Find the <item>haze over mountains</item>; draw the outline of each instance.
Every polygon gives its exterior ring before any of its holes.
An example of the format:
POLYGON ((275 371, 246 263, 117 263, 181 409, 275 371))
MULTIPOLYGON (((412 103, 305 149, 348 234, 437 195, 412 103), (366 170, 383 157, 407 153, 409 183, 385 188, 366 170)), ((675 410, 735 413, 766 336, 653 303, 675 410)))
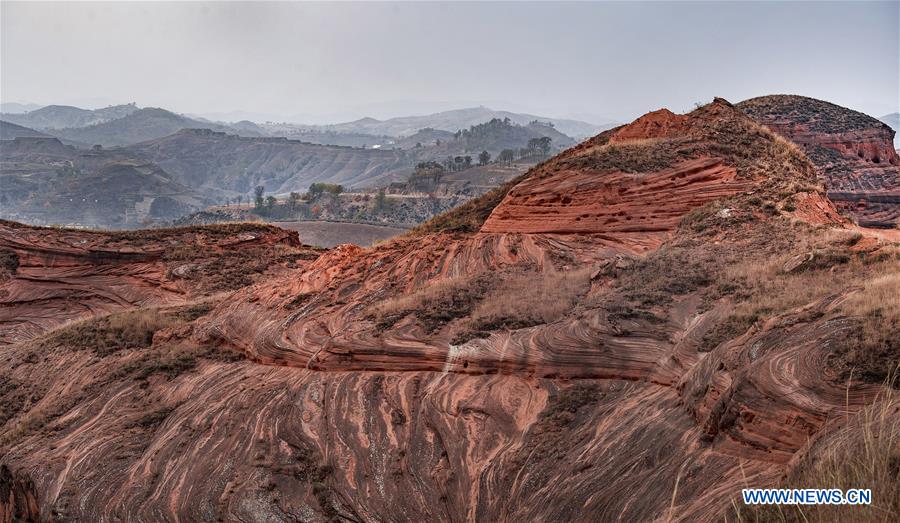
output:
POLYGON ((410 135, 421 129, 430 128, 452 132, 485 122, 495 118, 500 119, 508 118, 519 125, 526 125, 533 121, 550 122, 560 132, 573 138, 582 139, 592 136, 615 125, 613 121, 601 122, 594 124, 573 120, 550 118, 534 115, 495 110, 485 107, 474 107, 447 111, 420 116, 397 117, 385 120, 379 120, 372 118, 363 118, 355 121, 329 125, 309 126, 318 129, 345 132, 402 137, 410 135))
MULTIPOLYGON (((250 200, 250 194, 258 185, 274 195, 306 190, 313 183, 340 184, 348 188, 384 187, 407 179, 420 162, 469 161, 483 153, 494 159, 504 150, 517 155, 537 139, 549 139, 549 153, 574 145, 577 140, 561 132, 551 119, 479 108, 377 122, 373 120, 323 127, 248 122, 221 123, 187 117, 159 108, 142 108, 133 103, 93 110, 53 105, 22 113, 0 114, 0 174, 5 182, 0 190, 4 203, 0 216, 38 224, 63 223, 96 227, 132 227, 186 214, 211 203, 240 196, 250 200), (129 176, 149 176, 130 187, 110 181, 109 171, 103 162, 128 168, 129 176), (75 194, 58 189, 81 179, 75 194), (115 204, 93 205, 113 199, 115 204), (154 207, 154 197, 163 198, 154 207)), ((572 121, 555 121, 566 128, 590 132, 591 125, 572 121)))

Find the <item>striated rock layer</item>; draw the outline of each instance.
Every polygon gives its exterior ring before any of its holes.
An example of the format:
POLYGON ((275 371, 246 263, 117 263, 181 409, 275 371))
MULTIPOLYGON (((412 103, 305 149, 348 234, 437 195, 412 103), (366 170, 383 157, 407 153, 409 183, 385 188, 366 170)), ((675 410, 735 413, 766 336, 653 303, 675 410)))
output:
MULTIPOLYGON (((0 275, 0 345, 29 339, 71 320, 108 313, 137 306, 146 307, 183 303, 204 293, 214 293, 240 284, 252 251, 264 249, 270 253, 284 255, 290 250, 303 250, 295 234, 278 228, 254 225, 186 228, 167 232, 104 233, 27 227, 13 222, 0 222, 0 253, 16 260, 16 269, 0 275), (232 271, 239 281, 224 280, 218 277, 232 271), (273 252, 273 246, 281 246, 286 252, 273 252), (215 271, 218 275, 203 275, 204 270, 215 271)), ((311 248, 306 258, 317 256, 311 248)))
MULTIPOLYGON (((105 350, 71 344, 72 335, 20 330, 0 353, 5 408, 0 431, 0 460, 31 484, 13 495, 13 501, 35 499, 43 519, 97 521, 588 521, 719 521, 742 486, 774 486, 814 439, 829 432, 883 389, 877 382, 844 379, 834 348, 858 325, 843 307, 895 255, 874 237, 850 241, 805 155, 750 120, 722 99, 681 118, 662 111, 588 141, 537 167, 502 194, 490 194, 464 211, 487 217, 479 232, 406 236, 367 250, 345 244, 292 267, 283 262, 233 292, 216 295, 214 310, 182 318, 179 323, 156 331, 148 345, 105 350), (767 315, 722 331, 736 321, 739 293, 769 299, 754 278, 734 277, 729 268, 754 276, 785 255, 791 263, 772 277, 822 270, 833 289, 766 303, 767 315), (838 238, 822 248, 853 250, 866 264, 815 254, 812 243, 830 235, 838 238), (805 205, 792 211, 774 206, 786 191, 805 205)), ((27 242, 67 250, 71 233, 43 230, 27 242)), ((21 266, 40 275, 56 266, 48 260, 21 266)), ((11 501, 0 500, 0 514, 11 514, 11 501)), ((16 244, 22 260, 37 255, 16 244)), ((18 301, 9 309, 38 310, 18 301)), ((193 273, 179 264, 170 273, 193 273)))
POLYGON ((887 125, 872 117, 827 102, 799 96, 776 95, 756 98, 741 102, 738 107, 757 121, 801 146, 816 166, 827 186, 829 196, 841 210, 866 227, 896 228, 900 222, 900 159, 893 145, 894 131, 887 125))

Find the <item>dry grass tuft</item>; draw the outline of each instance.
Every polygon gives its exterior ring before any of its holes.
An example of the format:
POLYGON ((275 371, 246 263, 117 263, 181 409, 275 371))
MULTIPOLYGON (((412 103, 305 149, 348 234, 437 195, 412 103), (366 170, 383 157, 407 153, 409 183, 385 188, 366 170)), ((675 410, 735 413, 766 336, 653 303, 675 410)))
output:
POLYGON ((370 309, 370 315, 374 318, 379 329, 385 330, 411 313, 432 333, 455 320, 463 320, 459 323, 460 331, 453 343, 458 343, 484 335, 486 331, 504 328, 517 329, 556 321, 574 307, 577 298, 589 289, 591 268, 585 268, 569 271, 564 271, 488 273, 475 277, 446 279, 428 285, 412 293, 387 300, 370 309))
POLYGON ((451 321, 470 314, 475 304, 483 298, 491 282, 490 275, 482 275, 475 278, 451 278, 431 283, 409 294, 389 299, 370 309, 370 314, 375 318, 378 330, 390 328, 398 321, 409 314, 413 314, 425 325, 427 332, 435 332, 451 321))
POLYGON ((116 313, 100 318, 91 319, 73 324, 62 328, 51 336, 48 341, 52 344, 78 350, 91 350, 99 356, 105 356, 125 349, 136 348, 146 348, 152 345, 153 336, 156 331, 173 326, 178 320, 156 309, 140 309, 138 310, 116 313))
POLYGON ((548 271, 540 273, 528 273, 516 274, 499 281, 491 291, 475 308, 462 327, 469 331, 487 331, 499 329, 516 329, 554 322, 574 307, 577 299, 590 288, 591 267, 569 271, 548 271))
MULTIPOLYGON (((843 368, 843 377, 849 378, 853 373, 868 382, 878 382, 886 379, 893 369, 900 361, 900 269, 893 272, 880 276, 866 282, 862 290, 854 293, 842 304, 841 309, 846 315, 858 318, 859 324, 845 336, 836 347, 833 363, 843 368)), ((900 381, 894 381, 894 386, 900 386, 900 381)))
POLYGON ((814 443, 803 459, 791 473, 782 488, 835 488, 843 490, 865 488, 872 490, 872 504, 852 506, 830 505, 811 505, 797 506, 789 505, 747 506, 739 499, 733 502, 733 517, 727 519, 746 523, 769 522, 829 522, 840 523, 848 521, 889 522, 900 520, 900 398, 895 391, 886 385, 884 394, 875 402, 851 418, 846 426, 814 443))

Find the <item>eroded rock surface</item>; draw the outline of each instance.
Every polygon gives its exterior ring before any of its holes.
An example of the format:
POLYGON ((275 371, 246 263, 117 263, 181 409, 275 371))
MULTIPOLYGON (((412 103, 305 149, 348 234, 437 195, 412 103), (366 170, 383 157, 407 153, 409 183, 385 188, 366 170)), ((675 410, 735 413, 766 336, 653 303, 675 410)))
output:
MULTIPOLYGON (((0 393, 8 403, 0 433, 0 460, 31 478, 40 512, 62 520, 195 521, 597 521, 719 521, 742 486, 775 486, 811 439, 826 433, 883 389, 878 383, 846 380, 833 352, 858 324, 842 307, 896 255, 876 237, 851 238, 805 156, 721 99, 686 116, 660 112, 586 142, 537 167, 504 194, 486 196, 465 211, 487 217, 479 232, 405 236, 367 250, 345 245, 296 264, 280 263, 234 291, 219 295, 212 310, 157 331, 147 346, 105 351, 73 346, 56 332, 0 325, 14 343, 0 351, 4 380, 16 386, 0 393), (830 233, 832 253, 789 274, 828 271, 834 292, 785 297, 786 304, 766 304, 768 315, 746 320, 736 314, 740 295, 768 298, 753 279, 724 270, 738 266, 751 276, 774 261, 779 268, 830 233), (784 193, 810 203, 799 210, 778 209, 784 193), (839 248, 867 260, 854 265, 839 248), (554 284, 569 289, 570 295, 549 292, 554 284)), ((52 272, 57 265, 19 245, 13 247, 32 279, 52 272)), ((43 231, 34 242, 68 253, 71 232, 43 231)), ((158 293, 195 269, 170 266, 172 277, 158 278, 158 293)), ((39 311, 23 300, 7 303, 8 310, 39 311)), ((90 303, 99 299, 87 294, 69 297, 90 303)))
POLYGON ((872 117, 827 102, 799 96, 777 95, 751 99, 737 104, 740 109, 764 125, 801 146, 816 166, 827 186, 829 198, 844 212, 857 220, 860 225, 868 227, 896 228, 900 221, 900 159, 893 145, 894 131, 887 125, 872 117))

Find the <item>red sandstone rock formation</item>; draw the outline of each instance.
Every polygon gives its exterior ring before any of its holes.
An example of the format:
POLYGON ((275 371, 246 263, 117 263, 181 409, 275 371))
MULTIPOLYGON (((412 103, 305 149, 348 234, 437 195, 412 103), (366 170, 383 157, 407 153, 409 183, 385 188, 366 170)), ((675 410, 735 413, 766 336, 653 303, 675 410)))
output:
MULTIPOLYGON (((4 378, 21 392, 0 391, 12 407, 0 431, 0 460, 31 476, 40 513, 81 520, 284 521, 422 521, 719 520, 742 485, 774 486, 811 439, 835 429, 847 413, 871 402, 880 385, 843 379, 830 351, 855 323, 840 308, 858 289, 849 266, 833 266, 834 293, 795 304, 722 334, 738 303, 720 288, 723 267, 797 253, 830 227, 843 227, 806 157, 719 100, 682 118, 662 111, 584 143, 541 165, 503 194, 488 195, 467 210, 488 217, 478 233, 440 233, 400 238, 368 250, 344 245, 292 268, 280 263, 250 284, 218 297, 215 310, 154 334, 152 346, 102 353, 61 343, 53 335, 0 324, 11 344, 0 355, 4 378), (581 272, 587 274, 569 302, 550 319, 495 318, 472 326, 480 306, 498 299, 503 311, 545 308, 547 284, 581 272), (804 203, 798 211, 778 210, 785 191, 804 203), (527 307, 500 300, 511 288, 527 307), (521 281, 534 286, 534 296, 521 292, 521 281)), ((25 261, 13 281, 38 278, 68 264, 55 262, 85 239, 79 233, 8 227, 1 237, 25 261)), ((160 259, 121 262, 119 255, 139 256, 183 239, 178 232, 162 232, 152 242, 119 244, 114 266, 164 298, 184 265, 143 267, 160 259)), ((41 308, 26 300, 7 301, 6 308, 34 316, 41 308)), ((856 257, 878 252, 882 244, 870 238, 856 244, 856 257)), ((91 273, 72 278, 46 287, 56 289, 91 280, 91 273)), ((68 295, 71 303, 99 301, 94 292, 68 295)), ((110 272, 105 258, 90 270, 110 272)), ((0 513, 9 513, 9 501, 0 500, 0 513)), ((122 287, 107 279, 102 291, 122 287)))
POLYGON ((894 131, 887 125, 872 117, 826 102, 799 96, 777 95, 751 99, 740 103, 738 107, 757 121, 801 146, 816 166, 828 189, 829 196, 842 211, 856 219, 862 226, 894 228, 900 223, 900 158, 893 146, 894 131))
MULTIPOLYGON (((259 263, 260 259, 253 259, 253 252, 279 245, 287 249, 299 249, 300 245, 295 233, 272 227, 249 225, 187 228, 170 232, 103 233, 26 227, 12 222, 0 222, 0 253, 13 253, 18 268, 0 281, 0 345, 29 339, 71 320, 108 313, 137 306, 146 307, 184 303, 202 293, 211 293, 239 285, 242 271, 251 263, 259 263), (237 281, 223 279, 233 273, 237 281), (203 274, 208 270, 216 274, 203 274)), ((317 256, 308 249, 308 258, 317 256)))

